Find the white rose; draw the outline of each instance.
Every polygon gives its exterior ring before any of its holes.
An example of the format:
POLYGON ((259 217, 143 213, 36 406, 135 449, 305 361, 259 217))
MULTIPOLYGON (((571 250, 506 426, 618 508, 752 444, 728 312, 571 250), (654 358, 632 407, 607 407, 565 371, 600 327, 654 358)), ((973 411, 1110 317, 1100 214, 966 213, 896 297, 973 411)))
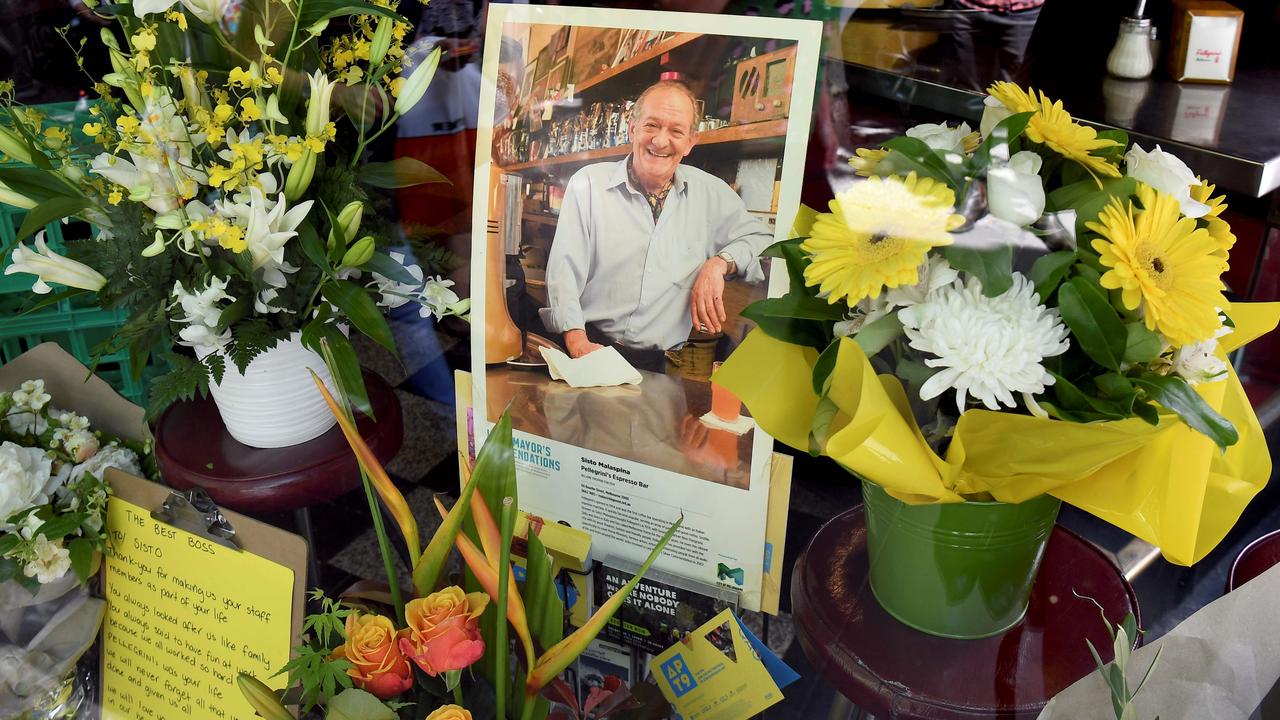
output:
POLYGON ((1191 385, 1212 382, 1224 379, 1227 375, 1227 363, 1216 354, 1218 344, 1216 339, 1211 339, 1201 342, 1183 346, 1174 351, 1172 372, 1186 380, 1191 385))
POLYGON ((88 460, 73 467, 70 474, 70 482, 74 483, 79 481, 86 472, 102 481, 106 469, 113 467, 132 475, 140 475, 141 471, 136 453, 131 450, 116 443, 112 443, 102 449, 88 460))
POLYGON ((1151 186, 1158 191, 1171 195, 1180 203, 1182 214, 1190 218, 1200 218, 1210 210, 1209 206, 1191 199, 1191 187, 1201 185, 1192 170, 1179 158, 1162 150, 1158 144, 1152 152, 1145 151, 1135 143, 1125 155, 1127 176, 1151 186))
POLYGON ((48 486, 51 478, 52 461, 41 449, 24 447, 8 441, 0 443, 0 527, 12 516, 31 507, 48 503, 48 486))
POLYGON ((1020 151, 1012 156, 1006 165, 989 168, 987 176, 988 201, 990 213, 996 217, 1024 228, 1035 222, 1043 215, 1046 201, 1042 180, 1038 174, 1042 163, 1040 156, 1032 151, 1020 151))
POLYGON ((964 139, 973 132, 967 123, 962 122, 957 127, 951 127, 945 124, 936 124, 928 123, 915 126, 907 130, 905 134, 909 137, 921 140, 932 149, 944 153, 951 152, 964 155, 964 139))
POLYGON ((984 107, 983 114, 980 121, 980 133, 984 139, 990 136, 992 131, 999 123, 1013 114, 1010 110, 1003 105, 999 100, 992 96, 988 95, 984 100, 984 107))

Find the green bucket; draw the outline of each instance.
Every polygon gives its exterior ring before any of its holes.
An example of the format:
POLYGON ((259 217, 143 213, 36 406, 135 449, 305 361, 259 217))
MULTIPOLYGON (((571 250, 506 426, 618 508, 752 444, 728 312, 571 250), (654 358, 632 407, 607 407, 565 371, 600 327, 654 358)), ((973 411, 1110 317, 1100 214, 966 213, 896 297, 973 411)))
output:
POLYGON ((871 588, 882 607, 901 622, 925 633, 948 638, 975 639, 1001 634, 1021 621, 1061 502, 1047 494, 1020 504, 991 502, 909 505, 894 498, 876 484, 863 480, 871 588))

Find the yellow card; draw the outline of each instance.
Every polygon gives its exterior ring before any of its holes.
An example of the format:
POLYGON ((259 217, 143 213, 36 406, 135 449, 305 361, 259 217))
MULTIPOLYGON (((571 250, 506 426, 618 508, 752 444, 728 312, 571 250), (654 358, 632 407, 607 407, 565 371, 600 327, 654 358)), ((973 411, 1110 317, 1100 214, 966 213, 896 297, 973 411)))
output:
POLYGON ((238 720, 257 716, 235 685, 237 672, 248 672, 272 686, 283 687, 284 677, 271 678, 290 658, 294 576, 291 569, 247 552, 233 550, 153 519, 149 511, 115 496, 108 502, 107 528, 114 553, 104 558, 107 607, 103 638, 103 720, 169 720, 175 718, 202 720, 238 720))
POLYGON ((743 633, 731 609, 726 609, 677 644, 651 660, 650 669, 658 681, 662 693, 684 720, 738 720, 753 716, 782 700, 783 694, 743 633))

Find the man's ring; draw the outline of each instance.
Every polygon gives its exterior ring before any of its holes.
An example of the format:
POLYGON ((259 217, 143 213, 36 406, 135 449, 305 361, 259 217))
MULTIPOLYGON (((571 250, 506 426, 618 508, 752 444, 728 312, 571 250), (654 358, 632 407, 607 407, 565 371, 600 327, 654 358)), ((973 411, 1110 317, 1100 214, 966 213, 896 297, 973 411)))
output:
POLYGON ((702 332, 706 332, 708 327, 704 324, 699 324, 699 331, 702 332))

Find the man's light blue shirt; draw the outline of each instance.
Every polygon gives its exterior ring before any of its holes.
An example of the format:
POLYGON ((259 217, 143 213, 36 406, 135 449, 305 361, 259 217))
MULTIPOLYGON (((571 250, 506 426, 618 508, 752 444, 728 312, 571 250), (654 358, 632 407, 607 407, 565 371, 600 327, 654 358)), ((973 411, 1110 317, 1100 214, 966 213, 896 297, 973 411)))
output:
POLYGON ((723 251, 731 255, 740 274, 750 267, 774 238, 766 225, 747 211, 741 198, 719 178, 699 169, 683 165, 676 168, 674 182, 656 224, 644 192, 629 182, 625 158, 619 161, 594 164, 580 169, 569 179, 547 264, 546 277, 549 307, 540 311, 543 322, 554 333, 583 328, 590 322, 623 346, 641 349, 669 349, 686 342, 692 329, 690 293, 702 263, 723 251))

